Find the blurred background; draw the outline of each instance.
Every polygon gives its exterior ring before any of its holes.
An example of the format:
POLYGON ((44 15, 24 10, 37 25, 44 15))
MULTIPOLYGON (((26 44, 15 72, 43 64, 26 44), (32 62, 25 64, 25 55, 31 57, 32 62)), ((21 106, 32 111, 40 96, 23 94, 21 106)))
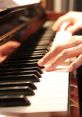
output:
POLYGON ((72 10, 77 11, 81 11, 82 9, 82 0, 41 0, 43 6, 48 10, 58 12, 65 12, 63 13, 70 11, 74 11, 72 10))

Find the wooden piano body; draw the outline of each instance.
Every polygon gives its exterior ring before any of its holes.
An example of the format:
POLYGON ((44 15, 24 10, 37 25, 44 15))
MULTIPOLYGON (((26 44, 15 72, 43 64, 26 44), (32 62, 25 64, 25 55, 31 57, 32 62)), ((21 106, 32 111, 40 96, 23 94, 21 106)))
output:
MULTIPOLYGON (((15 53, 15 50, 16 52, 18 48, 20 48, 23 43, 30 38, 30 36, 38 31, 46 21, 50 21, 54 22, 56 19, 62 15, 64 14, 60 13, 55 13, 46 11, 42 8, 40 3, 35 3, 37 4, 26 5, 22 7, 13 8, 9 9, 6 10, 1 12, 0 17, 0 72, 5 71, 4 67, 3 67, 6 62, 10 59, 13 53, 15 53)), ((47 112, 29 113, 14 113, 6 111, 2 111, 4 110, 4 107, 0 108, 0 113, 6 117, 39 117, 37 116, 44 117, 80 117, 79 104, 78 86, 78 80, 74 75, 70 73, 69 82, 69 98, 68 109, 67 113, 62 114, 61 112, 47 112)), ((0 79, 0 83, 2 83, 4 81, 0 79)), ((4 72, 2 73, 4 74, 6 73, 4 72)), ((8 65, 7 67, 9 67, 8 65)), ((2 74, 0 76, 1 77, 2 74)), ((34 41, 33 42, 34 44, 34 41)))

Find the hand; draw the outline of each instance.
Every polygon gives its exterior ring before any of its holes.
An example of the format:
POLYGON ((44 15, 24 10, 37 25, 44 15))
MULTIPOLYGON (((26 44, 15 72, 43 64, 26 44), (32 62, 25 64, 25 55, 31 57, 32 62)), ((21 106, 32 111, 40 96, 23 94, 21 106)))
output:
POLYGON ((78 57, 68 66, 68 70, 71 71, 72 71, 79 67, 82 63, 82 36, 72 36, 72 37, 69 41, 64 43, 64 44, 54 46, 53 50, 51 50, 42 58, 38 61, 38 65, 40 66, 44 66, 46 71, 50 71, 55 70, 57 66, 62 64, 64 61, 73 57, 78 57))
POLYGON ((68 12, 68 13, 60 17, 55 23, 52 28, 53 28, 54 31, 59 31, 63 23, 67 22, 67 23, 66 27, 64 27, 66 30, 72 32, 70 33, 74 33, 80 29, 82 29, 82 12, 78 12, 72 11, 73 12, 68 12))

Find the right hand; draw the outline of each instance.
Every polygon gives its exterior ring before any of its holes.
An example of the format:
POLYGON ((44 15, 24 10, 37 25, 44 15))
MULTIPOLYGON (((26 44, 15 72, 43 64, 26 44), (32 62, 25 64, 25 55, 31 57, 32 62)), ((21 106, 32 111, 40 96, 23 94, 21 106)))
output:
POLYGON ((51 50, 43 57, 38 61, 38 65, 40 66, 44 66, 45 70, 47 71, 51 71, 56 70, 57 66, 61 65, 68 59, 72 59, 70 58, 76 57, 76 59, 72 61, 71 62, 68 66, 68 71, 73 71, 79 67, 81 64, 82 66, 82 36, 72 36, 70 40, 62 44, 61 44, 54 46, 55 47, 51 50))
POLYGON ((80 29, 82 29, 82 12, 78 12, 72 11, 70 12, 68 12, 68 13, 64 15, 59 18, 58 19, 55 23, 52 28, 54 31, 59 31, 61 27, 63 24, 63 23, 67 22, 67 25, 65 29, 66 30, 72 33, 74 33, 80 29))

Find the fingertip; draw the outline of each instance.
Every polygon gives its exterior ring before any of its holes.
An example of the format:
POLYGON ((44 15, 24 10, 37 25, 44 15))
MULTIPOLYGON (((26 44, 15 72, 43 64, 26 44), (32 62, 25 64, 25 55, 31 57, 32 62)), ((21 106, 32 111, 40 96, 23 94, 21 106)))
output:
POLYGON ((52 68, 50 64, 47 64, 43 67, 45 67, 45 69, 47 72, 52 71, 54 70, 53 66, 52 68))
POLYGON ((54 32, 58 31, 58 28, 55 24, 54 26, 53 24, 52 29, 54 32))
POLYGON ((52 25, 52 30, 55 31, 57 30, 54 25, 53 27, 52 25))
POLYGON ((69 73, 70 72, 74 71, 74 68, 70 65, 68 68, 69 73))
POLYGON ((43 60, 41 58, 38 62, 39 67, 40 66, 41 66, 45 65, 43 64, 43 60))
POLYGON ((71 26, 66 29, 67 31, 72 33, 72 34, 76 32, 77 30, 72 26, 71 26))

